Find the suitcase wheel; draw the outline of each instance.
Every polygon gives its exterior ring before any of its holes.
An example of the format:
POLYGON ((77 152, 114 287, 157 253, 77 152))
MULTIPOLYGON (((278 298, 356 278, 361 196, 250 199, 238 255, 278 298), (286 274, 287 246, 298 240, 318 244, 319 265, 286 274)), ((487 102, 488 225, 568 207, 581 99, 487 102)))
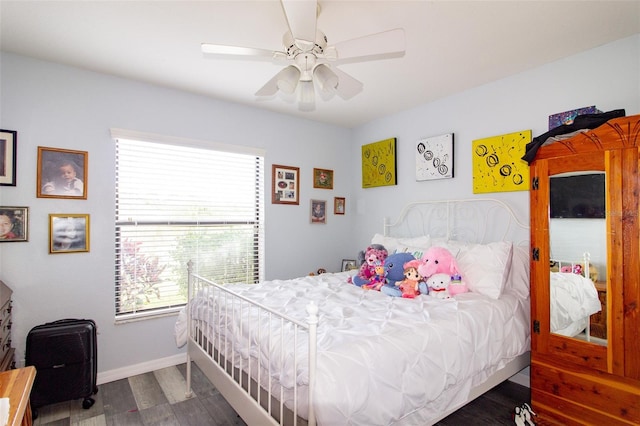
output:
POLYGON ((83 401, 82 406, 84 409, 88 409, 92 407, 94 405, 95 401, 93 398, 85 398, 83 401))

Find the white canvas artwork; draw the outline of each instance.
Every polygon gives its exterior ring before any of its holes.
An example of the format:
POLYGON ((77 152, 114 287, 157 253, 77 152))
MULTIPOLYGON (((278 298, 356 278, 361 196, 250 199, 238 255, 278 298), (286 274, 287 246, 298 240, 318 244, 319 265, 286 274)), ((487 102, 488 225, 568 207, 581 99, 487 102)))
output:
POLYGON ((420 181, 449 178, 454 178, 454 164, 453 157, 454 137, 453 133, 452 133, 417 140, 415 153, 416 157, 416 180, 420 181))

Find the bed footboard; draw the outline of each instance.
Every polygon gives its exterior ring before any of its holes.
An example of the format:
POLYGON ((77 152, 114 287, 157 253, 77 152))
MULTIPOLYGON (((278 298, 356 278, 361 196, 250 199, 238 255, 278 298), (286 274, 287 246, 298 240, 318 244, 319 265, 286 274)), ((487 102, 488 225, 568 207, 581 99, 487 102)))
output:
POLYGON ((188 329, 187 350, 187 394, 191 394, 191 361, 196 362, 198 366, 247 424, 300 425, 316 425, 312 393, 315 380, 318 311, 317 306, 310 304, 307 308, 308 317, 305 323, 286 316, 193 273, 191 261, 188 265, 188 298, 190 302, 187 306, 188 329), (239 339, 226 336, 224 331, 232 328, 246 338, 239 339), (305 385, 298 385, 299 371, 308 371, 308 376, 305 385), (263 349, 280 345, 279 355, 273 360, 271 352, 263 349), (277 379, 283 375, 293 377, 292 385, 282 384, 277 379), (308 339, 308 343, 299 354, 299 343, 308 339), (205 300, 195 307, 193 302, 196 296, 201 300, 205 300))

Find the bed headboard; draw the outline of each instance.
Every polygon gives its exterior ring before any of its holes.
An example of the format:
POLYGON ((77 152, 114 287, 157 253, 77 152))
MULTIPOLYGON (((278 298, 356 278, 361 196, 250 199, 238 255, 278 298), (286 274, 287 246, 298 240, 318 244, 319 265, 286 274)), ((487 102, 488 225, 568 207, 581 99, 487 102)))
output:
POLYGON ((420 201, 410 203, 404 207, 399 216, 394 222, 389 222, 385 217, 384 228, 384 235, 395 237, 412 237, 424 235, 428 235, 433 238, 444 238, 472 243, 487 243, 495 241, 510 241, 518 245, 529 245, 529 226, 518 219, 511 207, 501 200, 484 198, 473 199, 430 201, 420 201))

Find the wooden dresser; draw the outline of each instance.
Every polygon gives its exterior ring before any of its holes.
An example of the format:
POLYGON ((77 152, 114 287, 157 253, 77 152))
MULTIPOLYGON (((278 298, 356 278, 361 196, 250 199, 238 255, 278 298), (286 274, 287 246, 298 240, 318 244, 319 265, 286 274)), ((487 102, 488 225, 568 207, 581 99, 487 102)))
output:
POLYGON ((12 309, 12 290, 1 281, 0 282, 0 371, 4 371, 15 367, 14 358, 14 349, 11 345, 12 309))
POLYGON ((532 327, 531 396, 532 408, 538 413, 537 424, 586 425, 640 425, 640 261, 640 129, 640 115, 612 119, 597 128, 540 148, 531 166, 532 184, 530 194, 531 222, 531 313, 532 327), (551 186, 553 178, 604 173, 604 218, 599 218, 598 227, 593 225, 594 218, 586 218, 591 224, 582 223, 578 229, 594 229, 592 233, 576 240, 576 254, 589 250, 588 244, 606 248, 604 263, 596 285, 603 308, 600 314, 591 317, 592 337, 576 334, 571 337, 551 332, 550 313, 552 308, 549 259, 559 229, 550 217, 551 186), (598 240, 585 238, 597 234, 598 240))
POLYGON ((10 370, 0 373, 0 398, 9 398, 9 404, 10 406, 7 426, 32 426, 32 413, 29 398, 36 374, 36 369, 32 366, 23 368, 10 370))

